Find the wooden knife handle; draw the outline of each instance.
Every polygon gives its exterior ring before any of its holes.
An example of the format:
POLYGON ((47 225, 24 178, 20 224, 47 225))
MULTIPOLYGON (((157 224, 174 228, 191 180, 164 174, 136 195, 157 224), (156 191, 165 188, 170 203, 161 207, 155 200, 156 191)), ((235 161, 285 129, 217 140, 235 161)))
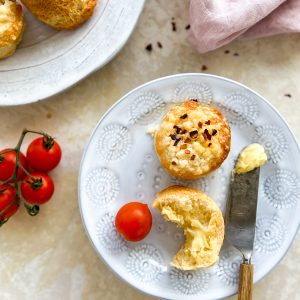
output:
POLYGON ((253 266, 252 264, 248 264, 242 263, 240 266, 240 272, 239 285, 239 289, 238 300, 252 300, 253 280, 253 266))

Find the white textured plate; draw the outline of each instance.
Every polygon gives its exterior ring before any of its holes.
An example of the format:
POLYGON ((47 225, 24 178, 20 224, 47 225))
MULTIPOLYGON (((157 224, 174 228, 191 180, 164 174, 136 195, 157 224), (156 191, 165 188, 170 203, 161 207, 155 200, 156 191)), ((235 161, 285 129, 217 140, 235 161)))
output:
POLYGON ((71 86, 108 62, 118 53, 129 37, 143 8, 145 0, 137 0, 133 2, 129 0, 98 0, 98 4, 92 17, 78 29, 69 31, 58 31, 38 21, 29 12, 25 13, 27 25, 23 39, 15 54, 8 59, 0 60, 0 105, 16 105, 34 102, 51 96, 71 86))
POLYGON ((123 240, 114 227, 114 217, 119 208, 127 202, 136 200, 151 204, 157 192, 171 184, 180 184, 194 187, 204 191, 213 197, 223 211, 224 209, 230 174, 234 160, 243 147, 253 142, 258 142, 264 146, 269 158, 268 163, 261 170, 257 224, 253 262, 255 266, 254 279, 256 283, 275 266, 285 254, 298 230, 300 217, 300 169, 299 165, 300 157, 299 148, 293 135, 285 122, 275 109, 263 98, 248 88, 231 80, 211 75, 195 74, 181 74, 156 80, 139 87, 126 95, 110 109, 97 126, 87 146, 83 158, 79 178, 79 200, 82 217, 87 233, 99 256, 122 278, 135 287, 149 294, 166 299, 212 299, 223 298, 236 292, 237 288, 240 255, 225 242, 220 254, 220 261, 213 267, 193 272, 178 270, 170 267, 169 262, 183 242, 183 234, 175 225, 164 221, 156 211, 152 209, 154 223, 150 234, 142 242, 130 243, 123 240), (155 153, 152 139, 146 132, 149 125, 159 122, 167 110, 175 103, 186 98, 194 98, 217 105, 226 116, 232 127, 232 149, 227 159, 219 169, 203 179, 192 181, 179 180, 167 174, 160 165, 155 153))

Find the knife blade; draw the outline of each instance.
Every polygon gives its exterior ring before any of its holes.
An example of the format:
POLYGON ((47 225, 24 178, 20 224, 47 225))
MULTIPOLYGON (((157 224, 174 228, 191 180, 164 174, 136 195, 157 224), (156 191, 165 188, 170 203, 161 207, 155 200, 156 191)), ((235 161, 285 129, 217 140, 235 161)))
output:
POLYGON ((243 258, 243 262, 240 267, 239 300, 248 300, 252 299, 253 275, 253 266, 251 263, 251 258, 253 250, 255 233, 256 217, 257 205, 258 199, 259 183, 260 167, 246 173, 238 173, 232 172, 230 187, 225 216, 225 231, 226 239, 236 248, 241 251, 243 258))
POLYGON ((242 252, 245 259, 250 261, 253 248, 255 232, 256 216, 258 193, 260 168, 258 168, 246 173, 232 173, 229 196, 227 204, 225 220, 226 230, 226 236, 230 243, 242 252))

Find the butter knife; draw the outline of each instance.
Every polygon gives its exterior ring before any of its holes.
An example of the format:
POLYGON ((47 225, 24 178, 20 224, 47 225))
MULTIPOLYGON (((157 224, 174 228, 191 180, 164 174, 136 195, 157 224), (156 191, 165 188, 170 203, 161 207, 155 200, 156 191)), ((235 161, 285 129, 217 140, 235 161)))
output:
POLYGON ((260 167, 246 173, 232 173, 229 195, 227 202, 225 221, 226 235, 226 239, 243 254, 243 261, 240 266, 239 292, 238 299, 241 300, 248 300, 252 299, 253 279, 253 266, 251 263, 251 258, 253 250, 254 238, 255 234, 256 216, 259 183, 260 167))

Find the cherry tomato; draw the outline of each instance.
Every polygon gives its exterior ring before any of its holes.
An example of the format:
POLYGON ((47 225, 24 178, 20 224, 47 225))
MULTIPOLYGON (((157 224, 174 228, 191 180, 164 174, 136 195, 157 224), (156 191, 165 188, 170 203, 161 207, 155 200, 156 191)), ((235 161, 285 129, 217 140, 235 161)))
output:
MULTIPOLYGON (((4 181, 9 179, 13 174, 15 169, 16 163, 16 152, 12 149, 7 148, 9 149, 4 149, 0 151, 0 177, 0 181, 4 181), (12 150, 12 151, 1 154, 8 150, 12 150)), ((20 152, 20 162, 22 166, 26 169, 27 166, 26 159, 23 153, 20 152)), ((19 167, 17 175, 17 179, 19 180, 24 179, 25 175, 24 171, 20 168, 19 167)))
POLYGON ((43 204, 48 201, 49 201, 52 196, 54 192, 54 184, 51 178, 51 177, 44 173, 36 172, 32 172, 30 175, 36 180, 32 180, 29 176, 26 176, 24 180, 21 184, 21 192, 23 196, 26 201, 27 202, 34 205, 38 205, 43 204))
POLYGON ((136 202, 130 202, 121 207, 116 216, 115 223, 116 228, 125 239, 129 241, 139 241, 146 237, 149 232, 150 232, 152 224, 152 216, 147 204, 136 202))
POLYGON ((19 207, 17 204, 12 204, 15 199, 16 195, 15 190, 12 186, 8 185, 2 185, 0 188, 0 222, 6 220, 14 214, 15 214, 19 207), (7 209, 5 212, 1 213, 3 210, 7 209), (10 207, 10 208, 7 207, 11 206, 10 207))
POLYGON ((27 150, 27 155, 26 155, 28 163, 33 169, 37 171, 48 172, 56 167, 59 163, 61 159, 61 149, 59 145, 56 141, 51 138, 44 137, 40 137, 32 141, 27 150))

